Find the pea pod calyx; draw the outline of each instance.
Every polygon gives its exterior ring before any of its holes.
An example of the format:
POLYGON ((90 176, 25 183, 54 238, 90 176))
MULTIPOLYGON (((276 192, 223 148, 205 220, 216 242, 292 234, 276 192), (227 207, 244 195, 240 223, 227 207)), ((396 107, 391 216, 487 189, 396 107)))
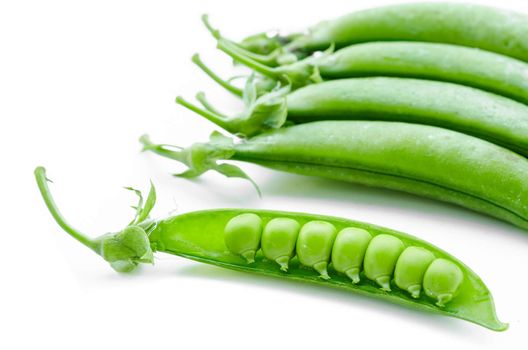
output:
POLYGON ((131 272, 141 263, 153 264, 153 254, 148 237, 149 233, 154 229, 155 224, 148 221, 149 214, 154 205, 156 198, 155 188, 152 184, 146 201, 144 202, 140 192, 131 188, 126 188, 135 192, 139 197, 139 204, 135 207, 137 216, 122 230, 115 233, 108 233, 96 238, 90 238, 71 226, 62 216, 55 203, 48 186, 49 179, 46 176, 46 170, 42 167, 37 167, 34 173, 41 194, 50 212, 59 225, 71 236, 89 248, 109 262, 112 268, 119 272, 131 272))
POLYGON ((187 148, 164 144, 156 144, 152 143, 148 135, 141 135, 140 140, 143 146, 143 151, 150 151, 176 161, 180 162, 186 165, 188 169, 180 173, 174 174, 174 176, 185 178, 195 178, 210 170, 213 170, 227 177, 240 178, 250 181, 256 190, 259 196, 261 196, 260 190, 257 184, 240 168, 232 164, 224 163, 219 163, 219 160, 230 159, 234 154, 234 144, 232 139, 217 132, 213 132, 208 143, 196 143, 187 148))

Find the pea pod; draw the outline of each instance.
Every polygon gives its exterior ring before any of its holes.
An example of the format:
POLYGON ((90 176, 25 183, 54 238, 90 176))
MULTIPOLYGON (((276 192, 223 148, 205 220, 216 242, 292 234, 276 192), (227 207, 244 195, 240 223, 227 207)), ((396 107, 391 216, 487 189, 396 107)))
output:
POLYGON ((287 37, 281 36, 271 36, 266 40, 260 35, 260 43, 249 38, 241 43, 243 47, 261 53, 270 53, 264 49, 264 43, 275 51, 277 48, 292 52, 308 53, 319 50, 324 50, 332 44, 339 48, 358 43, 377 41, 416 41, 445 43, 478 48, 516 58, 528 62, 528 15, 474 4, 439 3, 413 3, 394 5, 369 9, 348 14, 334 20, 322 22, 308 30, 306 34, 293 34, 287 37), (271 41, 275 45, 268 45, 271 41))
MULTIPOLYGON (((501 95, 528 104, 528 63, 510 57, 479 49, 440 43, 414 42, 371 42, 352 45, 332 53, 328 53, 315 57, 310 57, 293 64, 271 68, 256 61, 250 57, 250 53, 220 39, 219 47, 239 62, 243 63, 263 75, 275 80, 289 82, 296 88, 327 80, 369 76, 384 76, 416 78, 443 81, 474 87, 501 95)), ((200 67, 213 77, 217 76, 205 66, 200 67)), ((228 83, 226 88, 234 89, 228 83)))
POLYGON ((505 97, 473 88, 452 83, 408 78, 386 77, 366 77, 334 80, 304 87, 288 94, 288 90, 282 90, 263 95, 245 112, 233 117, 228 117, 213 110, 202 110, 179 97, 176 101, 234 134, 252 136, 267 130, 278 128, 287 121, 298 124, 321 120, 376 120, 399 121, 438 126, 454 130, 485 139, 528 157, 528 106, 505 97))
POLYGON ((411 235, 366 223, 341 218, 310 214, 267 210, 219 209, 193 212, 157 220, 149 219, 148 215, 154 204, 155 198, 153 187, 146 201, 137 206, 138 216, 121 232, 106 234, 93 240, 75 229, 64 220, 50 194, 44 169, 40 167, 35 170, 38 186, 48 208, 59 225, 68 233, 110 262, 112 267, 121 272, 129 272, 141 263, 152 263, 153 252, 162 252, 176 255, 200 262, 235 270, 293 280, 310 282, 338 288, 421 310, 466 320, 495 331, 505 331, 508 325, 499 321, 496 315, 493 299, 487 287, 471 269, 452 256, 440 249, 411 235), (242 241, 249 242, 258 237, 262 237, 255 229, 255 217, 265 227, 274 220, 293 220, 303 226, 316 222, 327 227, 331 226, 338 230, 349 228, 355 228, 367 231, 374 237, 389 236, 400 241, 407 246, 416 246, 430 251, 441 262, 435 266, 431 265, 432 275, 424 277, 424 288, 428 293, 414 299, 409 293, 395 286, 390 292, 380 289, 376 283, 368 278, 363 278, 356 284, 352 283, 347 276, 330 269, 328 279, 322 279, 317 271, 303 264, 296 256, 290 262, 288 272, 281 270, 275 261, 267 259, 259 249, 251 263, 239 254, 238 248, 231 252, 232 244, 226 244, 226 227, 229 231, 246 232, 249 237, 239 236, 242 241), (447 280, 454 270, 461 277, 456 285, 449 284, 447 280), (111 257, 100 248, 109 242, 113 242, 111 257), (445 298, 446 290, 452 293, 450 301, 445 298), (437 303, 441 292, 443 304, 437 303), (126 265, 125 270, 117 265, 126 265), (124 241, 123 236, 129 236, 124 241))
POLYGON ((355 45, 339 50, 333 55, 323 57, 315 62, 322 78, 326 80, 362 76, 391 76, 417 78, 444 81, 473 87, 488 91, 511 98, 528 105, 528 63, 502 55, 478 49, 445 44, 416 42, 374 42, 355 45))
POLYGON ((472 135, 500 145, 528 157, 528 106, 504 97, 472 88, 450 83, 404 78, 382 77, 368 77, 337 80, 309 86, 295 91, 287 96, 287 104, 288 120, 298 124, 319 120, 350 120, 354 119, 400 121, 438 126, 472 135))
POLYGON ((146 136, 141 139, 144 149, 186 164, 190 169, 182 174, 186 177, 196 177, 209 170, 216 170, 227 176, 248 178, 247 174, 233 165, 218 161, 229 159, 252 163, 296 174, 316 176, 402 191, 453 203, 490 215, 528 230, 528 159, 513 152, 484 140, 449 130, 425 125, 377 121, 321 121, 292 126, 273 131, 236 143, 217 133, 213 133, 210 143, 198 143, 183 150, 168 146, 153 144, 146 136), (224 166, 232 166, 226 173, 224 166))

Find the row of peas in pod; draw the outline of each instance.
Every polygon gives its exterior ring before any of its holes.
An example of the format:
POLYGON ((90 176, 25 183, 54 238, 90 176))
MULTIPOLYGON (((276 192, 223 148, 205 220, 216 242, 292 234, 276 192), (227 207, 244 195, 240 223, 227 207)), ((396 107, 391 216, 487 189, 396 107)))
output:
POLYGON ((397 287, 406 291, 414 298, 418 298, 423 288, 427 296, 436 300, 436 304, 442 307, 456 296, 464 277, 462 271, 455 263, 443 258, 435 258, 434 254, 423 247, 407 246, 397 237, 387 234, 373 235, 366 230, 360 228, 348 227, 342 229, 338 232, 335 226, 329 222, 318 220, 310 221, 301 226, 297 221, 291 218, 275 218, 263 225, 263 221, 257 214, 245 213, 234 217, 227 224, 224 231, 224 238, 226 246, 231 253, 239 255, 249 264, 254 262, 257 251, 261 248, 263 257, 277 263, 282 271, 287 272, 290 259, 296 256, 301 265, 315 270, 322 279, 330 279, 327 267, 329 264, 337 272, 347 275, 353 284, 360 283, 361 274, 378 284, 381 289, 390 292, 392 278, 397 287))

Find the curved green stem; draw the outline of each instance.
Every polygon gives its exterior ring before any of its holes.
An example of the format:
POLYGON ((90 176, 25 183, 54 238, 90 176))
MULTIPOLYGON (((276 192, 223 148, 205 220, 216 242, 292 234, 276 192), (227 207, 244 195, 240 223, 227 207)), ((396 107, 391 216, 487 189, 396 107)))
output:
POLYGON ((139 141, 143 146, 142 151, 150 151, 157 154, 167 158, 185 163, 185 161, 183 158, 182 152, 184 148, 178 146, 162 144, 155 144, 151 142, 149 135, 145 134, 140 137, 139 141))
POLYGON ((88 237, 71 226, 64 218, 60 212, 52 196, 47 183, 49 181, 46 176, 46 171, 44 167, 37 167, 34 172, 37 183, 41 194, 49 211, 59 226, 71 236, 80 242, 84 245, 98 253, 98 245, 96 241, 88 237))
POLYGON ((206 97, 204 92, 198 92, 196 95, 196 99, 200 102, 205 109, 212 113, 227 119, 229 117, 219 111, 210 103, 206 97))
POLYGON ((201 17, 201 19, 203 23, 207 29, 216 40, 220 39, 221 37, 219 30, 215 28, 210 24, 208 14, 203 14, 201 17))
POLYGON ((196 64, 200 69, 221 86, 238 97, 242 97, 243 93, 242 89, 239 88, 231 84, 227 81, 221 78, 215 73, 206 65, 203 62, 200 58, 199 54, 194 54, 192 57, 192 62, 196 64))
POLYGON ((277 59, 279 55, 279 51, 274 51, 271 53, 267 55, 258 54, 250 51, 244 48, 237 44, 237 49, 242 53, 243 53, 249 58, 263 65, 270 67, 270 68, 278 66, 277 59))
POLYGON ((282 80, 282 75, 272 68, 258 62, 249 57, 243 52, 239 49, 238 49, 236 45, 225 39, 219 39, 217 46, 219 49, 223 51, 235 60, 243 64, 259 73, 274 79, 282 80))
POLYGON ((140 137, 139 141, 143 147, 143 151, 149 151, 169 159, 179 161, 185 164, 185 160, 182 157, 182 152, 184 148, 177 146, 162 144, 154 144, 150 139, 150 135, 145 134, 140 137), (169 148, 175 148, 173 149, 169 148))
MULTIPOLYGON (((276 50, 268 55, 263 55, 251 52, 245 49, 238 44, 233 42, 230 43, 234 44, 239 49, 243 51, 246 56, 262 64, 270 66, 277 66, 276 60, 277 54, 276 50)), ((215 28, 210 24, 208 14, 203 14, 201 18, 203 23, 207 29, 216 40, 222 39, 222 37, 219 30, 215 28)))
POLYGON ((218 114, 209 110, 199 108, 199 107, 187 101, 183 97, 179 96, 176 99, 176 103, 177 103, 200 115, 210 121, 221 127, 226 130, 232 132, 232 129, 229 121, 224 118, 223 115, 218 114))

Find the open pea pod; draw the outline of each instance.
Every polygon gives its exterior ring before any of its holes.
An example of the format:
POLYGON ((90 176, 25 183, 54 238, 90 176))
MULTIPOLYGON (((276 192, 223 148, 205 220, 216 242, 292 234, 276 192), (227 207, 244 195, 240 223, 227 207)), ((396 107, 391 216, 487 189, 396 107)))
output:
POLYGON ((63 219, 50 194, 44 168, 38 167, 35 172, 37 183, 50 212, 64 230, 108 261, 114 269, 120 272, 130 272, 140 263, 153 263, 153 252, 164 252, 197 261, 230 269, 320 284, 348 290, 413 308, 463 319, 496 331, 505 331, 508 325, 499 321, 496 315, 493 299, 487 287, 472 270, 454 257, 429 243, 407 234, 370 224, 342 218, 311 214, 267 210, 231 209, 218 209, 192 212, 159 220, 148 219, 148 215, 155 202, 155 192, 153 186, 145 202, 140 195, 136 218, 123 230, 92 239, 76 230, 63 219))

